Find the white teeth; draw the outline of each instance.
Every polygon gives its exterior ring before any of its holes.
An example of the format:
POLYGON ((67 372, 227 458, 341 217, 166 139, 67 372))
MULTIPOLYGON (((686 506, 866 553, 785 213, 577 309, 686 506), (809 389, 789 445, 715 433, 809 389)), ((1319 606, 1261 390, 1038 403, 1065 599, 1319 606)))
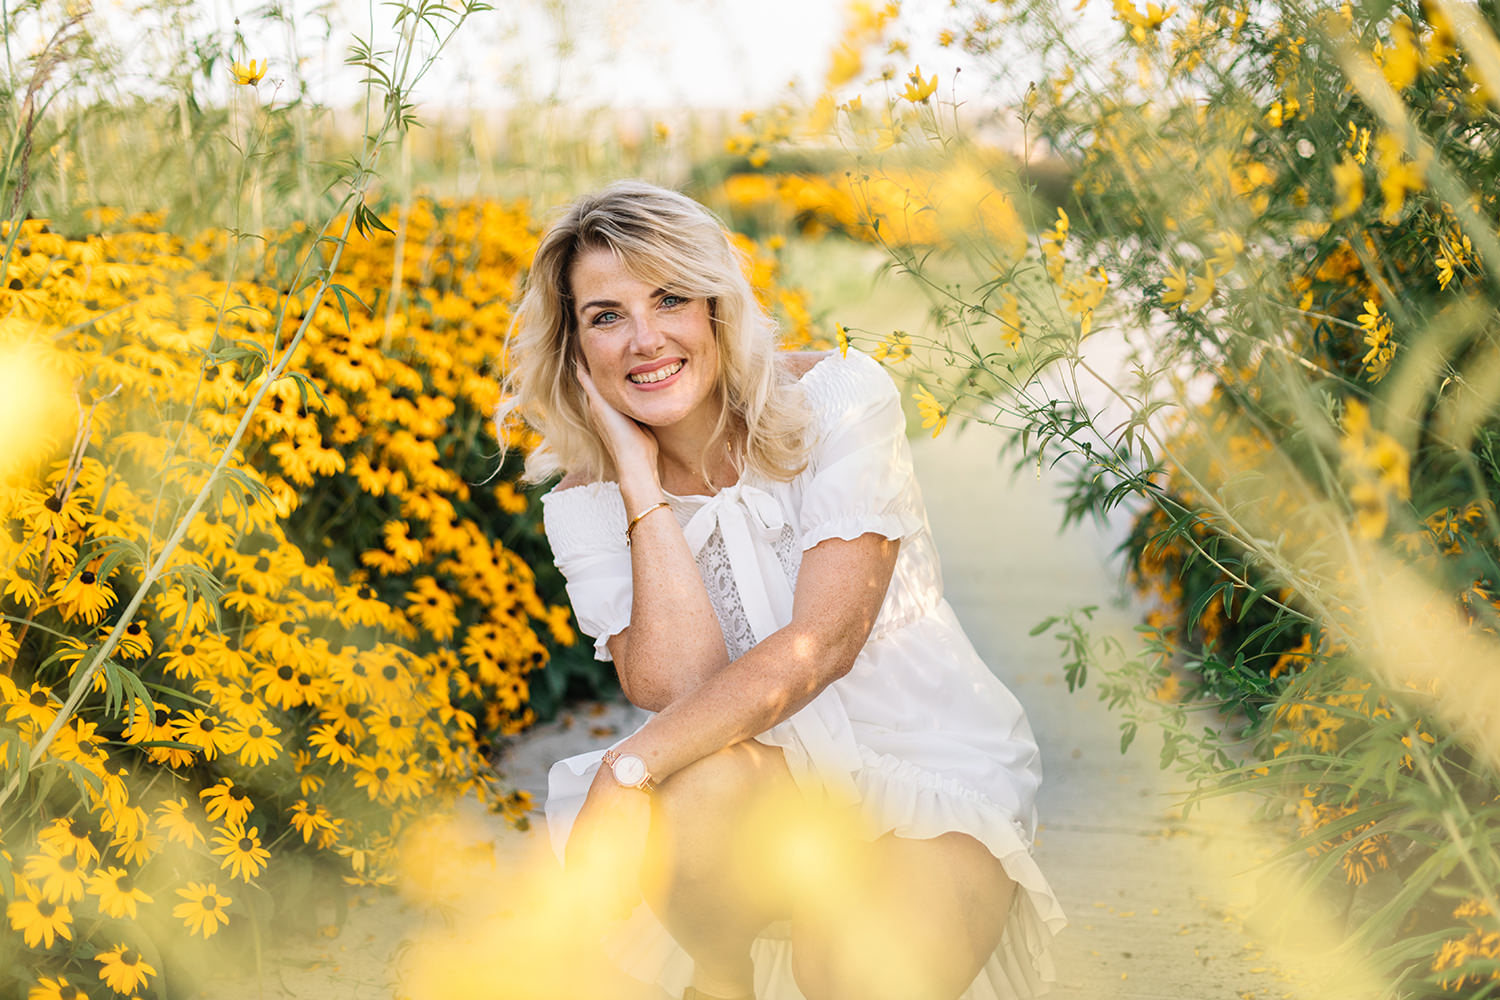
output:
POLYGON ((626 377, 635 384, 651 384, 667 378, 673 375, 682 368, 684 362, 678 361, 650 372, 637 375, 632 374, 626 377))

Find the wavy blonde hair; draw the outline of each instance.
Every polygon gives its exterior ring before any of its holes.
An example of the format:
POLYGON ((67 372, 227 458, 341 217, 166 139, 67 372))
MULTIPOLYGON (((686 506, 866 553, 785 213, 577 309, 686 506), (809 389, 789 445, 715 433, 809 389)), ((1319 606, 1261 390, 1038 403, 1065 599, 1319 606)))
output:
POLYGON ((755 297, 746 276, 747 262, 730 240, 724 226, 706 208, 681 193, 627 179, 576 199, 549 227, 537 248, 508 334, 502 403, 495 419, 503 448, 508 424, 518 415, 543 439, 527 456, 524 478, 535 483, 565 472, 594 480, 607 478, 612 471, 608 453, 573 370, 583 360, 570 278, 571 267, 581 254, 601 248, 613 252, 635 279, 691 297, 706 299, 719 354, 717 378, 722 406, 715 427, 715 438, 740 420, 747 434, 743 468, 778 481, 792 479, 806 464, 806 419, 798 384, 776 364, 776 326, 755 297))

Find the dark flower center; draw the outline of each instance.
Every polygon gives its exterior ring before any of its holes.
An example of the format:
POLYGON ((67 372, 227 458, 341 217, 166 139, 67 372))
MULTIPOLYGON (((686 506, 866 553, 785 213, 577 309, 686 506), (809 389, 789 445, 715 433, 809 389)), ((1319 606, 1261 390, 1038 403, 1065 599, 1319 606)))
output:
POLYGON ((192 644, 187 644, 182 647, 181 651, 182 655, 190 657, 196 654, 196 647, 192 644))
POLYGON ((121 953, 119 960, 122 964, 129 966, 135 966, 140 962, 141 956, 135 951, 130 948, 121 953))
POLYGON ((44 918, 49 918, 56 912, 56 905, 50 901, 42 900, 36 903, 37 912, 44 918))
POLYGON ((398 673, 397 668, 392 665, 388 665, 383 669, 382 674, 387 681, 392 681, 396 680, 398 673))
POLYGON ((350 741, 348 734, 344 731, 340 730, 335 734, 334 738, 337 743, 344 746, 348 746, 350 741))
POLYGON ((264 573, 269 569, 270 565, 269 559, 264 556, 259 556, 254 565, 255 571, 264 573))
POLYGON ((402 718, 398 715, 391 715, 388 721, 389 728, 394 729, 398 729, 402 726, 403 722, 402 718))
POLYGON ((386 781, 390 777, 390 772, 388 768, 384 766, 380 766, 374 772, 378 780, 382 782, 386 781))
POLYGON ((170 712, 164 708, 157 708, 153 717, 154 725, 158 727, 162 727, 166 725, 170 717, 170 712))
POLYGON ((132 636, 138 636, 141 634, 142 628, 138 622, 132 622, 127 627, 127 632, 132 636))
POLYGON ((123 893, 128 893, 133 890, 134 884, 132 876, 128 873, 124 873, 117 877, 116 884, 117 890, 123 893))
POLYGON ((229 791, 228 796, 238 802, 242 802, 248 799, 248 793, 243 789, 235 787, 229 791))
POLYGON ((280 624, 279 628, 282 633, 286 635, 290 635, 295 631, 295 627, 290 621, 285 621, 280 624))
POLYGON ((46 692, 42 690, 34 690, 29 697, 30 704, 35 707, 42 707, 48 704, 48 696, 46 692))
POLYGON ((211 912, 217 910, 217 902, 215 897, 211 895, 205 895, 202 899, 200 905, 207 911, 211 912))
POLYGON ((305 672, 298 674, 297 680, 299 685, 306 686, 310 685, 312 681, 310 674, 305 672))
POLYGON ((241 851, 248 853, 255 847, 254 842, 248 837, 242 837, 238 842, 238 846, 241 851))
POLYGON ((80 575, 80 581, 86 586, 93 586, 96 582, 96 575, 91 571, 85 570, 80 575))
POLYGON ((253 739, 259 739, 264 735, 264 731, 262 727, 258 725, 252 725, 248 731, 248 735, 253 739))
POLYGON ((211 718, 204 718, 199 724, 200 729, 205 732, 211 732, 215 727, 215 721, 211 718))
POLYGON ((54 495, 47 498, 44 505, 51 513, 59 513, 62 505, 60 499, 54 495))
POLYGON ((278 668, 277 675, 281 680, 290 680, 294 671, 290 666, 283 665, 282 667, 278 668))

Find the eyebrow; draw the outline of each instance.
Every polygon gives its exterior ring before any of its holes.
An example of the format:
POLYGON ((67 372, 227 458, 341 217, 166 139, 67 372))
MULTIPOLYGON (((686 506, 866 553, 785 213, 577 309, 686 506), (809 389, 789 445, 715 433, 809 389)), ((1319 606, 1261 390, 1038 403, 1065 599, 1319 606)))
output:
MULTIPOLYGON (((600 307, 621 308, 621 303, 614 300, 591 300, 582 304, 577 308, 580 314, 591 308, 600 307)), ((678 293, 670 293, 664 288, 658 288, 651 294, 653 299, 662 297, 667 294, 680 294, 678 293)))

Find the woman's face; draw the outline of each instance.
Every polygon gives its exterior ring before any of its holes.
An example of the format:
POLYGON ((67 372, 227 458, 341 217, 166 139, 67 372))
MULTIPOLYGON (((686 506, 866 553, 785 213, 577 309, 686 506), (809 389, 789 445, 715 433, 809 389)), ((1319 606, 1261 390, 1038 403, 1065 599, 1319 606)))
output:
POLYGON ((612 252, 599 248, 579 254, 569 273, 581 348, 589 374, 605 400, 622 413, 652 428, 668 427, 688 418, 715 414, 718 352, 707 299, 686 297, 635 279, 612 252))

